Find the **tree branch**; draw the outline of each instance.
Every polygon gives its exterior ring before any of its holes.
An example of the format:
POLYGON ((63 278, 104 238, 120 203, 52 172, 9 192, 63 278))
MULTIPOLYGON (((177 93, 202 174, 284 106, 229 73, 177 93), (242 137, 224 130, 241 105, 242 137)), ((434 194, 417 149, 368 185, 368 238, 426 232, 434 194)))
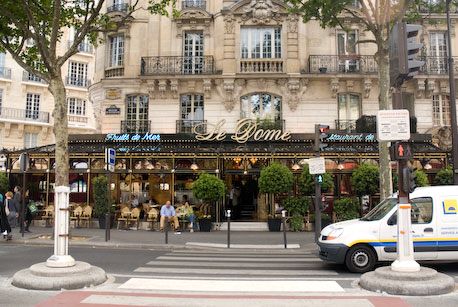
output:
POLYGON ((54 6, 52 22, 51 29, 51 34, 49 46, 50 52, 49 50, 50 56, 51 58, 55 59, 57 42, 58 42, 58 34, 60 30, 60 21, 62 6, 61 0, 54 0, 54 6))

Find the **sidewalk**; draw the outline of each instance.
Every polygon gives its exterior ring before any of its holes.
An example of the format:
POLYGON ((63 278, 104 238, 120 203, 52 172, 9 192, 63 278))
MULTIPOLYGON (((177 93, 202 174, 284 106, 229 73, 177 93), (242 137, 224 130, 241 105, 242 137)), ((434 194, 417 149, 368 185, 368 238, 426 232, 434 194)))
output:
MULTIPOLYGON (((226 248, 227 244, 227 231, 199 232, 183 232, 180 234, 168 233, 168 245, 165 244, 165 234, 157 231, 133 230, 123 230, 111 229, 110 236, 110 241, 105 242, 105 229, 70 228, 70 233, 71 237, 70 242, 70 246, 84 246, 145 249, 152 248, 170 249, 185 248, 226 248)), ((231 243, 232 247, 246 247, 252 249, 280 249, 284 251, 283 232, 238 232, 233 231, 231 234, 231 243)), ((53 245, 53 241, 51 237, 54 228, 35 227, 31 227, 32 233, 25 233, 23 238, 18 228, 13 229, 13 239, 9 244, 53 245)), ((314 232, 287 232, 287 241, 289 249, 296 244, 296 248, 290 251, 299 250, 316 251, 317 249, 314 243, 314 232)))

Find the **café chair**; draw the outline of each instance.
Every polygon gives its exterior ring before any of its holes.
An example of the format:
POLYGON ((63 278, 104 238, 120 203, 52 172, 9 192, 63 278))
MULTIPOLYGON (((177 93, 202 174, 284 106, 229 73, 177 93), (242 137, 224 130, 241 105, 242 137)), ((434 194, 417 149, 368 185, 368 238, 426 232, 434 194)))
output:
POLYGON ((157 226, 158 218, 159 214, 157 209, 153 208, 151 208, 147 213, 147 222, 150 223, 150 230, 154 230, 154 224, 156 224, 157 226))
POLYGON ((80 217, 81 222, 82 221, 85 221, 87 225, 87 229, 88 228, 90 227, 90 223, 92 216, 92 210, 93 210, 91 206, 87 205, 88 206, 85 206, 83 211, 80 217))
POLYGON ((127 224, 131 225, 129 224, 132 222, 134 222, 136 225, 136 230, 138 230, 139 226, 140 210, 139 208, 135 208, 133 209, 132 209, 130 217, 127 218, 127 224))
POLYGON ((126 206, 121 208, 120 216, 117 219, 117 228, 118 230, 122 221, 123 223, 125 228, 127 227, 127 223, 128 219, 129 218, 131 213, 129 208, 126 206))
POLYGON ((71 212, 70 221, 75 221, 74 227, 79 228, 80 226, 80 218, 83 212, 83 208, 79 205, 75 207, 74 208, 71 212))
POLYGON ((42 220, 45 220, 45 227, 51 227, 53 223, 54 219, 54 205, 49 205, 43 210, 42 220))

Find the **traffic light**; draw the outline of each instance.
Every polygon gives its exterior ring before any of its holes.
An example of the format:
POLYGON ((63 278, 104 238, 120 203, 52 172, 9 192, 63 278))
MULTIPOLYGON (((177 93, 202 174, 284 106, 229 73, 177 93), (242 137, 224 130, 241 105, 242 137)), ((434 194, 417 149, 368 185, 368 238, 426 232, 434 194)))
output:
POLYGON ((328 144, 324 143, 325 140, 328 136, 329 131, 331 126, 327 125, 317 124, 315 126, 315 151, 322 151, 326 146, 327 148, 328 144))
POLYGON ((423 44, 417 42, 416 38, 422 26, 414 24, 407 24, 403 22, 399 22, 394 25, 391 34, 390 32, 389 46, 390 68, 390 84, 394 87, 400 87, 403 83, 403 82, 412 78, 417 74, 425 62, 416 59, 416 56, 420 51, 423 46, 423 44))
POLYGON ((402 169, 402 186, 403 190, 405 193, 409 193, 413 192, 416 187, 416 175, 413 169, 409 168, 410 167, 406 167, 402 169))
POLYGON ((413 153, 412 151, 411 144, 406 142, 396 142, 391 145, 390 150, 390 157, 392 161, 399 160, 410 160, 412 157, 413 153))
POLYGON ((323 182, 323 175, 319 174, 320 175, 316 175, 316 179, 318 184, 321 185, 323 182))

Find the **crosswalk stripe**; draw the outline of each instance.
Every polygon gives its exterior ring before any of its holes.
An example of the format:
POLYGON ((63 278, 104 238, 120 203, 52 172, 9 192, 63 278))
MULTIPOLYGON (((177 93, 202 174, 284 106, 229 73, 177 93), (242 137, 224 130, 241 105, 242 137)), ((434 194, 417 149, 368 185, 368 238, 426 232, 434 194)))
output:
POLYGON ((160 260, 167 260, 186 261, 190 261, 194 260, 201 261, 213 261, 217 262, 221 261, 242 262, 300 262, 315 261, 319 261, 319 258, 305 258, 307 257, 293 258, 283 257, 281 258, 277 257, 273 258, 273 257, 269 258, 261 257, 254 258, 250 257, 249 258, 245 257, 193 257, 169 256, 160 256, 155 259, 160 260))
POLYGON ((250 251, 232 250, 228 249, 223 251, 207 250, 190 250, 184 249, 186 250, 174 250, 173 253, 176 254, 196 254, 194 255, 203 254, 224 254, 224 255, 228 254, 233 255, 231 254, 249 255, 258 256, 262 253, 263 255, 282 256, 297 255, 295 256, 310 255, 317 255, 317 252, 305 251, 298 252, 289 250, 284 252, 276 251, 250 251))
MULTIPOLYGON (((176 261, 151 261, 146 264, 152 266, 168 266, 191 267, 260 267, 264 267, 268 268, 265 263, 263 264, 247 262, 248 263, 238 263, 222 262, 218 263, 206 262, 192 262, 186 261, 188 262, 176 261)), ((299 269, 303 268, 307 266, 311 266, 316 267, 316 264, 322 264, 318 261, 315 263, 310 262, 300 263, 296 262, 292 263, 282 263, 281 266, 283 268, 295 268, 299 269)))
POLYGON ((312 292, 345 292, 343 288, 335 281, 283 281, 279 282, 274 280, 269 281, 265 280, 250 281, 232 280, 194 280, 190 282, 186 280, 177 281, 176 279, 152 279, 132 278, 118 288, 125 289, 148 290, 170 290, 171 285, 178 284, 180 291, 197 291, 228 292, 312 292))
POLYGON ((178 254, 172 253, 168 253, 164 255, 166 256, 179 257, 192 257, 197 259, 203 257, 212 257, 216 258, 225 257, 230 257, 239 258, 237 257, 251 258, 255 259, 260 257, 265 258, 283 258, 287 259, 296 258, 300 258, 307 259, 311 258, 318 259, 318 255, 284 255, 286 254, 281 255, 259 254, 255 255, 237 254, 215 254, 211 253, 201 254, 183 254, 185 253, 178 254))
POLYGON ((252 269, 248 270, 228 269, 217 269, 187 268, 183 268, 149 267, 140 267, 134 270, 134 272, 154 273, 171 274, 180 274, 178 275, 188 274, 229 275, 284 275, 292 276, 315 275, 338 275, 338 273, 334 271, 326 270, 282 270, 252 269))

